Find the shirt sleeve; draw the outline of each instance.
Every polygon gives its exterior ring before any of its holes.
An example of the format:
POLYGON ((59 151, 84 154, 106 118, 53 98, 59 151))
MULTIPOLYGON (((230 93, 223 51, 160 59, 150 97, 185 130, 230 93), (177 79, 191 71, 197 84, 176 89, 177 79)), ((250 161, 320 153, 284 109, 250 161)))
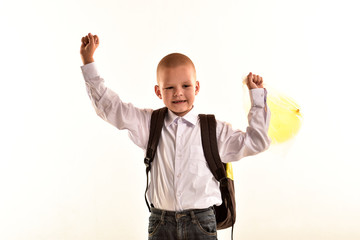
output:
POLYGON ((217 120, 217 133, 219 153, 222 160, 225 163, 239 160, 244 157, 254 155, 264 151, 269 148, 271 141, 268 135, 268 132, 270 120, 270 112, 266 102, 267 100, 267 92, 265 88, 250 89, 251 107, 248 116, 248 126, 245 133, 239 130, 234 130, 230 124, 223 122, 217 120))
POLYGON ((121 130, 126 129, 128 130, 130 139, 137 145, 143 149, 146 149, 149 133, 151 114, 153 110, 149 109, 140 109, 135 107, 130 103, 124 103, 114 91, 105 86, 104 79, 100 77, 95 62, 81 66, 81 68, 85 81, 87 92, 89 96, 97 115, 117 128, 121 130))

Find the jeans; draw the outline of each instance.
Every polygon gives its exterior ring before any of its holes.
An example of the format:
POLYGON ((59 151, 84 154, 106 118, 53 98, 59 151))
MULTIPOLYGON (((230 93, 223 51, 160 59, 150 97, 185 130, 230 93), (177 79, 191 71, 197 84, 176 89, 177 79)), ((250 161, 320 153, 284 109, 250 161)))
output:
POLYGON ((213 207, 205 209, 200 209, 188 210, 180 212, 166 211, 154 208, 151 208, 151 214, 149 218, 148 237, 149 240, 217 240, 216 221, 215 215, 213 207))

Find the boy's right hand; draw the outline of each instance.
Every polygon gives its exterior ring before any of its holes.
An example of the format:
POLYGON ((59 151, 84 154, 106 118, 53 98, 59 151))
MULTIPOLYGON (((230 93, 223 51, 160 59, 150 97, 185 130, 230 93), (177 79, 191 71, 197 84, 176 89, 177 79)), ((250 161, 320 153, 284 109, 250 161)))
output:
POLYGON ((94 60, 93 56, 96 49, 99 45, 99 39, 97 35, 92 35, 90 32, 89 34, 83 37, 81 41, 82 42, 80 50, 81 57, 84 65, 85 65, 89 63, 94 62, 94 60))

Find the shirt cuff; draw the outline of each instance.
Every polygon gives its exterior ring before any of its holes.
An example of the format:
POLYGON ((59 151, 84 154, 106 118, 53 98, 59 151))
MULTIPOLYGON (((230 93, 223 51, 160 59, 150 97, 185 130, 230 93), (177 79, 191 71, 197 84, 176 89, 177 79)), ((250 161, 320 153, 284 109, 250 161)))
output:
POLYGON ((265 88, 254 88, 256 89, 251 89, 250 92, 251 106, 254 107, 259 107, 264 108, 266 103, 267 92, 265 88))
POLYGON ((81 66, 81 69, 85 80, 88 81, 88 80, 93 78, 99 76, 99 74, 95 62, 94 62, 81 66))

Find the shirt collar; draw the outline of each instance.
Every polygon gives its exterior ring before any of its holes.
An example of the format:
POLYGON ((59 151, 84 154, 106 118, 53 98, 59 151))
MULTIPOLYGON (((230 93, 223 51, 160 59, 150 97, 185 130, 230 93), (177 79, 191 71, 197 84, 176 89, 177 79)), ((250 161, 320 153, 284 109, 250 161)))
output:
POLYGON ((168 113, 165 119, 164 125, 166 126, 164 127, 168 127, 175 122, 177 122, 177 119, 180 118, 184 120, 193 126, 195 126, 197 122, 198 118, 198 114, 194 106, 193 107, 187 114, 182 117, 177 116, 177 115, 170 110, 168 110, 168 113))

